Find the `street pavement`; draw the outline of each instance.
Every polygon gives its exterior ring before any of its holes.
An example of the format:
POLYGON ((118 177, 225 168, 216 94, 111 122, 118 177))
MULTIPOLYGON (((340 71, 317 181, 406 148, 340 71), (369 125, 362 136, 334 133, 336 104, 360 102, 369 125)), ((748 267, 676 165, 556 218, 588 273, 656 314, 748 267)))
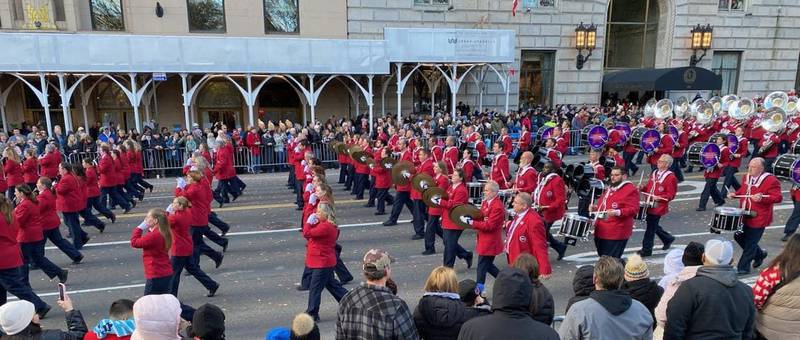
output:
MULTIPOLYGON (((272 327, 289 326, 294 315, 306 309, 308 293, 295 290, 304 266, 305 241, 297 230, 300 218, 294 204, 294 197, 286 186, 286 173, 241 176, 248 186, 244 196, 222 208, 213 207, 219 216, 231 225, 230 245, 221 268, 215 269, 212 261, 204 257, 201 262, 204 270, 222 285, 215 297, 207 298, 205 289, 193 278, 182 276, 180 298, 182 302, 196 307, 208 302, 220 306, 226 314, 226 326, 228 339, 260 339, 272 327)), ((81 310, 90 328, 107 315, 110 302, 121 298, 136 299, 142 295, 144 284, 141 252, 129 246, 130 232, 151 208, 165 208, 171 201, 175 179, 153 179, 156 189, 128 215, 118 214, 117 224, 108 224, 105 234, 87 226, 92 239, 83 250, 84 262, 73 266, 66 256, 48 243, 47 256, 57 264, 71 270, 67 287, 77 309, 81 310)), ((375 209, 362 207, 365 201, 357 201, 336 182, 339 170, 329 170, 329 181, 334 187, 337 217, 341 232, 339 242, 344 248, 341 256, 357 280, 344 287, 355 288, 360 278, 360 260, 366 250, 375 247, 385 248, 397 260, 391 270, 401 296, 413 310, 422 295, 424 282, 429 272, 442 262, 442 242, 437 238, 436 255, 424 256, 422 240, 410 240, 413 233, 408 210, 403 210, 398 226, 386 227, 381 225, 387 216, 373 216, 375 209)), ((713 200, 704 212, 695 212, 704 181, 701 174, 693 173, 680 185, 677 199, 670 206, 670 213, 661 222, 666 229, 678 238, 672 247, 681 247, 692 241, 703 242, 718 235, 708 234, 708 224, 713 214, 713 200)), ((597 259, 593 242, 586 241, 569 248, 565 259, 556 262, 556 252, 549 251, 554 276, 544 282, 555 298, 556 315, 563 314, 566 302, 572 295, 572 278, 576 269, 597 259)), ((765 233, 760 245, 769 252, 768 261, 781 251, 782 229, 793 207, 787 193, 791 185, 783 182, 784 201, 775 207, 774 221, 765 233)), ((40 271, 32 271, 30 277, 34 290, 54 307, 43 323, 48 328, 65 328, 64 319, 56 304, 57 295, 56 282, 50 280, 40 271)), ((328 292, 323 292, 320 328, 324 338, 333 338, 338 304, 328 292)), ((654 278, 663 275, 662 262, 666 251, 661 251, 661 244, 657 240, 654 255, 645 259, 654 278)), ((645 221, 638 221, 625 254, 630 255, 640 248, 645 221)), ((458 260, 455 267, 460 279, 475 278, 475 267, 468 270, 464 261, 458 260)), ((468 251, 475 248, 475 233, 467 230, 461 237, 461 243, 468 251)), ((751 285, 759 271, 754 270, 751 275, 741 278, 751 285)), ((487 281, 487 295, 490 299, 493 280, 490 275, 487 281)), ((505 258, 499 255, 495 262, 500 268, 506 266, 505 258)), ((575 212, 577 202, 575 196, 568 206, 575 212)), ((737 260, 742 250, 735 246, 737 260)), ((722 234, 727 238, 732 239, 732 234, 722 234)), ((66 228, 62 225, 62 233, 66 236, 66 228)), ((730 199, 727 206, 736 206, 730 199)))

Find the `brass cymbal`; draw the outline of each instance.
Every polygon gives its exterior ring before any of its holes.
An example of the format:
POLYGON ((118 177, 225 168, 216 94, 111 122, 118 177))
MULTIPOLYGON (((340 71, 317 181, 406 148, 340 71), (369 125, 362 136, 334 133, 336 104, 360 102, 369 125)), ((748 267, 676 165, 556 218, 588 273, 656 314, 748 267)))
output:
POLYGON ((341 142, 337 142, 337 144, 335 144, 334 149, 337 153, 338 154, 346 154, 347 150, 347 146, 346 144, 341 142))
POLYGON ((414 173, 415 168, 412 162, 406 161, 398 161, 392 168, 391 179, 392 177, 392 183, 396 185, 408 185, 414 173))
POLYGON ((363 151, 363 149, 361 146, 353 144, 354 145, 347 146, 347 151, 348 155, 352 155, 354 153, 358 151, 363 151))
POLYGON ((471 228, 471 226, 461 221, 461 217, 468 216, 475 220, 483 218, 482 214, 479 208, 473 205, 469 204, 463 204, 458 206, 457 206, 451 210, 449 216, 451 220, 455 224, 460 227, 465 228, 471 228))
POLYGON ((412 188, 418 192, 423 193, 427 188, 435 186, 435 182, 433 178, 429 175, 424 173, 418 173, 412 177, 412 188))
POLYGON ((351 158, 356 162, 360 164, 367 164, 367 160, 373 158, 369 154, 363 151, 355 151, 351 153, 351 158))
POLYGON ((392 168, 398 161, 395 159, 391 157, 385 157, 380 160, 380 165, 386 169, 392 169, 392 168))
POLYGON ((447 199, 448 197, 447 193, 444 189, 437 187, 430 187, 423 192, 423 201, 428 207, 437 208, 440 206, 431 200, 433 197, 438 197, 442 199, 447 199))

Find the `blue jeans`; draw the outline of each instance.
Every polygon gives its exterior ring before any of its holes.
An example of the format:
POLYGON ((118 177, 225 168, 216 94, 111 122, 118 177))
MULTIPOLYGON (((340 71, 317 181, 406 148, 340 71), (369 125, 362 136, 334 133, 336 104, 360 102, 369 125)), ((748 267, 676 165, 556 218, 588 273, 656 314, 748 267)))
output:
POLYGON ((172 275, 162 277, 147 279, 145 284, 144 295, 153 295, 170 294, 172 278, 172 275))
POLYGON ((4 305, 7 301, 7 293, 10 293, 21 300, 25 300, 33 303, 37 312, 41 312, 49 306, 37 296, 32 290, 29 284, 25 284, 27 275, 22 275, 21 268, 23 267, 27 267, 27 264, 23 264, 22 267, 4 269, 0 270, 0 305, 4 305))
POLYGON ((192 261, 192 256, 174 256, 170 258, 173 271, 171 287, 171 294, 177 297, 179 288, 181 274, 184 268, 202 284, 208 291, 216 288, 220 285, 212 279, 203 271, 201 267, 192 261))
POLYGON ((60 250, 65 254, 72 260, 75 261, 81 258, 82 254, 70 243, 65 239, 61 235, 59 228, 54 228, 50 230, 46 230, 43 232, 45 239, 49 240, 60 250))
POLYGON ((739 237, 733 237, 743 250, 743 252, 739 260, 737 267, 738 271, 743 271, 750 272, 751 268, 751 264, 756 258, 760 258, 764 256, 764 252, 758 244, 766 228, 751 228, 744 225, 742 233, 739 237))
POLYGON ((333 296, 338 303, 347 292, 347 291, 334 277, 334 270, 333 266, 328 268, 314 268, 310 269, 311 273, 309 291, 308 306, 306 312, 308 314, 314 318, 319 318, 319 308, 321 301, 321 294, 323 289, 327 289, 333 296))
POLYGON ((660 220, 662 216, 647 214, 646 217, 646 230, 643 237, 641 252, 647 254, 651 254, 653 249, 655 236, 658 236, 662 243, 670 243, 674 241, 674 236, 664 230, 659 224, 660 220))

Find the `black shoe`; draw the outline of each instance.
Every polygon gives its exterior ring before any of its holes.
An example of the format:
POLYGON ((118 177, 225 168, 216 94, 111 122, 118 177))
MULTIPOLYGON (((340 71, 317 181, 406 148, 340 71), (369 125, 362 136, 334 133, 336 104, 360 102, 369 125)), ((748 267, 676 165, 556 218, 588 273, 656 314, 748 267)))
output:
POLYGON ((80 264, 84 258, 84 256, 83 255, 79 255, 79 257, 78 257, 74 259, 73 259, 72 263, 75 264, 80 264))
POLYGON ((706 211, 706 208, 701 208, 699 207, 694 210, 696 211, 706 211))
POLYGON ((717 207, 724 206, 725 204, 724 200, 722 203, 715 203, 715 207, 717 207))
POLYGON ((224 204, 223 202, 218 202, 218 208, 222 208, 224 204))
POLYGON ((149 188, 149 192, 152 193, 154 188, 154 186, 150 186, 149 188))
POLYGON ((234 195, 232 201, 234 202, 238 199, 239 195, 234 195))
POLYGON ((114 215, 113 212, 110 218, 111 222, 114 223, 116 222, 116 215, 114 215))
POLYGON ((83 245, 87 244, 90 241, 91 237, 87 236, 86 236, 83 241, 82 244, 83 245))
POLYGON ((781 241, 785 242, 789 241, 787 240, 793 235, 791 234, 785 234, 781 239, 781 241))
POLYGON ((296 285, 296 290, 299 291, 308 291, 309 289, 309 287, 297 286, 296 285))
POLYGON ((222 251, 224 254, 227 250, 229 244, 229 240, 227 238, 223 239, 225 240, 224 244, 222 246, 222 251))
POLYGON ((220 267, 222 263, 224 258, 224 254, 220 254, 220 256, 218 260, 215 259, 214 261, 215 263, 215 268, 219 268, 220 267))
POLYGON ((676 238, 672 238, 670 241, 666 242, 664 242, 662 249, 662 250, 666 250, 670 249, 671 245, 674 243, 675 239, 676 238))
POLYGON ((130 203, 132 207, 132 208, 136 208, 137 204, 135 200, 131 200, 130 203))
POLYGON ((365 198, 362 196, 356 196, 355 199, 358 200, 362 200, 365 198))
POLYGON ((140 195, 139 197, 138 195, 139 202, 142 202, 144 198, 144 195, 140 195))
POLYGON ((639 250, 635 253, 638 255, 644 258, 644 257, 648 257, 652 256, 652 252, 645 252, 641 250, 639 250))
POLYGON ((385 215, 388 213, 384 212, 375 212, 374 215, 377 216, 385 215))
POLYGON ((220 236, 225 237, 230 230, 231 229, 224 229, 226 230, 222 230, 222 232, 220 236))
POLYGON ((133 208, 129 206, 129 207, 124 210, 123 214, 125 214, 129 213, 132 209, 133 208))
POLYGON ((465 260, 467 264, 467 268, 469 269, 472 267, 473 259, 473 254, 472 252, 468 252, 468 255, 463 259, 465 260))
POLYGON ((737 270, 737 275, 740 276, 749 275, 750 273, 750 271, 744 270, 737 270))
POLYGON ((353 281, 353 278, 349 278, 351 279, 345 280, 340 281, 341 286, 342 285, 345 285, 353 281))
POLYGON ((764 260, 768 255, 767 251, 762 249, 762 256, 755 259, 752 264, 753 268, 757 268, 761 266, 762 265, 764 260))
POLYGON ((412 240, 417 240, 424 239, 424 237, 425 236, 416 234, 411 237, 412 240))
POLYGON ((387 221, 383 223, 383 226, 393 226, 397 225, 397 222, 395 221, 387 221))
POLYGON ((426 250, 421 253, 423 255, 432 255, 436 254, 435 250, 426 250))
POLYGON ((68 270, 62 270, 57 276, 60 282, 61 283, 63 284, 67 282, 68 276, 68 270))
POLYGON ((210 289, 209 290, 206 296, 209 297, 214 297, 220 285, 218 283, 214 288, 210 289))
POLYGON ((294 210, 298 211, 302 211, 303 209, 304 208, 299 206, 294 210))
POLYGON ((96 226, 96 227, 99 231, 100 233, 104 233, 106 227, 105 224, 101 224, 100 226, 96 226))
POLYGON ((46 305, 45 308, 40 311, 37 312, 38 316, 39 314, 39 319, 44 319, 48 313, 52 308, 50 305, 46 305))
POLYGON ((376 206, 373 204, 364 204, 363 207, 366 208, 371 208, 376 206))
POLYGON ((568 246, 564 245, 559 249, 557 251, 558 255, 557 260, 558 261, 562 260, 564 257, 568 246))

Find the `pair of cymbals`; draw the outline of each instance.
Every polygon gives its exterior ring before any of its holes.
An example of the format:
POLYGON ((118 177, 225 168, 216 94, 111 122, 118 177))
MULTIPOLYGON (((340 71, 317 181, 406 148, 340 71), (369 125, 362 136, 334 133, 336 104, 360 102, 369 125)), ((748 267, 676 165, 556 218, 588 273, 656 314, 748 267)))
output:
POLYGON ((423 192, 422 197, 423 202, 430 208, 439 208, 440 206, 438 203, 434 202, 434 198, 445 199, 449 199, 447 192, 443 189, 439 187, 430 187, 423 192))
POLYGON ((449 216, 452 222, 456 225, 462 228, 470 228, 472 227, 468 224, 465 223, 460 219, 465 216, 469 216, 473 220, 478 220, 484 218, 479 208, 473 205, 469 204, 463 204, 451 209, 449 216))
POLYGON ((352 156, 355 152, 364 151, 362 147, 358 145, 354 144, 346 147, 346 153, 352 156))
POLYGON ((351 158, 356 162, 363 165, 364 164, 369 164, 370 160, 371 160, 374 165, 374 161, 369 153, 362 151, 353 151, 355 152, 351 153, 351 158))
POLYGON ((412 179, 412 188, 416 191, 422 193, 427 189, 431 187, 435 186, 435 182, 433 178, 429 175, 424 173, 419 173, 414 175, 412 179))
POLYGON ((398 162, 397 160, 391 157, 385 157, 380 160, 380 165, 386 169, 387 169, 391 170, 396 163, 398 162))
POLYGON ((347 151, 347 146, 346 144, 339 141, 334 141, 330 143, 330 147, 337 153, 337 155, 345 154, 347 151))
MULTIPOLYGON (((399 161, 391 167, 392 172, 391 175, 393 185, 408 185, 414 172, 415 167, 412 162, 406 161, 399 161)), ((384 160, 381 160, 382 165, 384 160)))

